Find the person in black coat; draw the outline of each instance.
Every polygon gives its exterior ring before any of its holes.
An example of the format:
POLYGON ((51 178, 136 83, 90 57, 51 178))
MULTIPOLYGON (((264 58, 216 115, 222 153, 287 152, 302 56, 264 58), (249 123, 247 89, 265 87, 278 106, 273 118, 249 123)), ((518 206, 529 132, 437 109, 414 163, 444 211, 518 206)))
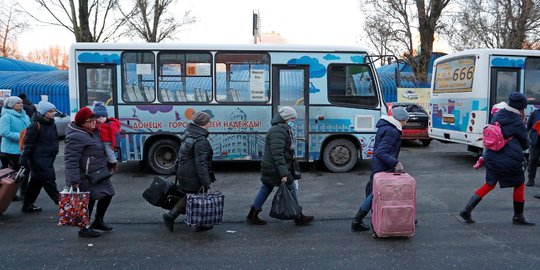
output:
POLYGON ((366 196, 360 208, 351 223, 351 229, 354 231, 368 231, 370 227, 363 223, 363 218, 365 218, 371 209, 372 205, 372 195, 373 177, 377 172, 399 171, 403 171, 403 165, 398 159, 402 139, 402 128, 409 119, 409 113, 402 107, 397 107, 392 110, 392 116, 383 115, 376 125, 377 129, 375 140, 373 157, 371 161, 371 173, 370 178, 365 188, 366 196))
MULTIPOLYGON (((266 222, 258 217, 264 203, 273 190, 274 187, 279 186, 282 182, 286 182, 290 189, 293 196, 297 197, 297 187, 293 176, 290 170, 293 168, 295 143, 295 135, 291 126, 293 126, 297 116, 296 112, 292 107, 285 106, 280 108, 278 112, 272 120, 272 125, 266 135, 264 152, 261 163, 261 179, 262 185, 254 200, 246 219, 246 223, 254 225, 265 225, 266 222)), ((296 225, 306 225, 310 223, 314 220, 314 216, 307 216, 300 212, 299 217, 294 220, 296 225)))
MULTIPOLYGON (((204 192, 210 189, 211 183, 215 181, 212 165, 213 150, 208 139, 210 123, 210 115, 204 112, 198 112, 193 115, 193 119, 186 129, 184 137, 179 150, 176 176, 179 182, 179 189, 186 193, 195 193, 204 192)), ((163 214, 164 223, 168 230, 173 231, 175 219, 181 214, 185 213, 186 201, 186 197, 184 197, 167 213, 163 214)), ((209 230, 214 227, 204 227, 198 226, 195 231, 199 232, 209 230)))
POLYGON ((530 145, 530 156, 528 164, 528 181, 525 186, 534 186, 538 163, 538 160, 540 156, 540 143, 539 139, 540 123, 540 109, 535 109, 529 117, 527 124, 527 129, 529 133, 530 145))
POLYGON ((501 126, 503 137, 506 139, 511 138, 501 150, 497 151, 488 149, 484 155, 486 166, 485 184, 476 190, 463 210, 459 213, 458 217, 466 223, 475 223, 471 216, 471 212, 488 193, 495 188, 498 182, 501 188, 514 187, 513 203, 514 209, 513 224, 531 226, 536 224, 527 219, 523 214, 524 210, 524 183, 525 179, 523 163, 524 159, 524 150, 528 149, 529 145, 529 140, 524 122, 523 121, 524 110, 527 106, 527 98, 522 94, 518 92, 512 92, 509 97, 508 106, 496 113, 492 119, 491 124, 498 122, 501 126))
POLYGON ((23 147, 19 161, 19 164, 31 170, 30 176, 31 176, 22 208, 22 212, 27 213, 41 212, 41 208, 34 205, 35 202, 42 188, 43 188, 54 203, 58 205, 59 193, 56 183, 56 178, 54 166, 54 162, 59 150, 59 141, 54 118, 56 111, 56 107, 48 101, 40 101, 38 112, 33 115, 31 124, 28 126, 24 140, 23 147))

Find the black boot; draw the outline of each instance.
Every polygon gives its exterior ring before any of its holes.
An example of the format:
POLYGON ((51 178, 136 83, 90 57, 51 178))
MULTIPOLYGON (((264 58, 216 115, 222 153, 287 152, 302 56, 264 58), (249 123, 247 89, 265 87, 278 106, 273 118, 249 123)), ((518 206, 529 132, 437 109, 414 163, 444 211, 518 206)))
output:
POLYGON ((253 207, 251 207, 250 211, 247 216, 246 221, 248 224, 257 225, 266 225, 267 223, 266 221, 259 218, 258 215, 261 211, 262 210, 255 210, 255 208, 253 207))
POLYGON ((459 217, 465 222, 471 224, 476 222, 472 219, 471 214, 472 211, 478 204, 482 199, 481 197, 476 194, 473 194, 469 201, 463 210, 459 213, 459 217))
POLYGON ((177 217, 181 214, 181 210, 175 207, 173 207, 169 213, 167 213, 163 214, 163 216, 164 224, 169 231, 173 232, 174 230, 174 222, 177 217))
POLYGON ((82 228, 84 229, 80 229, 79 233, 78 231, 78 236, 82 238, 92 238, 99 237, 101 234, 98 232, 97 232, 90 228, 82 228))
POLYGON ((102 218, 100 218, 96 217, 96 218, 92 224, 90 228, 95 230, 106 231, 112 231, 113 227, 104 222, 102 218))
POLYGON ((302 225, 307 225, 313 221, 314 220, 314 216, 306 216, 302 214, 304 213, 300 213, 300 216, 298 218, 294 219, 295 225, 304 226, 302 225))
POLYGON ((214 229, 213 228, 213 226, 196 226, 195 232, 202 232, 206 231, 214 229))
POLYGON ((535 180, 533 178, 529 178, 528 183, 527 181, 526 186, 534 186, 535 184, 535 180))
POLYGON ((514 207, 514 213, 513 220, 513 224, 518 225, 534 226, 536 224, 529 220, 523 215, 524 207, 524 202, 518 202, 514 201, 513 203, 514 207))
POLYGON ((351 227, 352 231, 368 231, 369 229, 369 227, 363 223, 363 219, 368 213, 368 211, 365 211, 359 210, 355 216, 351 224, 351 227))

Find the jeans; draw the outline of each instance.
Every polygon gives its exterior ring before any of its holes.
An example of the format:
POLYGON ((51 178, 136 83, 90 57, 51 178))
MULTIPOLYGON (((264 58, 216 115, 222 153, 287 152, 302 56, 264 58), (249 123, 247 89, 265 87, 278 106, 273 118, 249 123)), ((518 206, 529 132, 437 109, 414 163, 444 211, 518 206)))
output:
MULTIPOLYGON (((264 204, 268 197, 272 192, 274 188, 275 187, 267 185, 263 183, 253 203, 252 207, 257 211, 261 210, 262 209, 262 205, 264 204)), ((296 192, 298 188, 297 181, 293 181, 289 186, 291 190, 292 195, 297 199, 297 197, 296 192)))
POLYGON ((111 142, 105 142, 105 149, 107 156, 109 164, 110 163, 116 163, 118 162, 114 150, 112 150, 111 146, 111 142))
POLYGON ((359 211, 363 211, 368 212, 370 211, 372 207, 372 203, 373 195, 371 194, 369 194, 364 200, 361 206, 360 207, 359 211))

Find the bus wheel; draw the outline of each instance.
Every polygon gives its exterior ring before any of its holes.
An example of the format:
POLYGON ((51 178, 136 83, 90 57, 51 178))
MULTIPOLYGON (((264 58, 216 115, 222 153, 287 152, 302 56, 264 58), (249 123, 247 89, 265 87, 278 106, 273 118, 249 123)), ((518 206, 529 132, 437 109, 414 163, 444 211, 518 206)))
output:
POLYGON ((323 160, 325 165, 329 170, 333 172, 340 173, 347 172, 353 169, 357 162, 358 158, 358 151, 354 144, 350 141, 345 139, 336 139, 327 144, 324 150, 323 155, 323 160))
POLYGON ((175 170, 174 165, 177 157, 179 146, 178 142, 168 139, 164 139, 155 141, 149 148, 147 160, 150 167, 155 173, 164 175, 171 174, 175 170))

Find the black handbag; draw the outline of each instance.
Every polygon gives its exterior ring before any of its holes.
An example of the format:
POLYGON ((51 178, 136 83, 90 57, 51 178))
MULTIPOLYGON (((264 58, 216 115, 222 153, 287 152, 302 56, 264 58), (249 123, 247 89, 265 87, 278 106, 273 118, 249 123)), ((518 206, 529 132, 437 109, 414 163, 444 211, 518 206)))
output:
POLYGON ((179 200, 185 197, 185 193, 178 188, 177 181, 173 183, 165 178, 159 177, 154 177, 153 181, 147 189, 143 193, 143 197, 146 201, 152 205, 166 209, 171 210, 176 204, 179 200))
POLYGON ((105 167, 95 171, 86 173, 86 176, 89 182, 93 185, 95 185, 111 177, 113 175, 108 171, 109 170, 105 167))
POLYGON ((301 179, 301 174, 299 162, 297 160, 293 160, 293 161, 290 168, 291 175, 293 179, 298 180, 296 179, 301 179))
POLYGON ((295 219, 300 217, 302 209, 297 200, 291 192, 290 187, 286 183, 282 182, 277 191, 273 199, 271 208, 270 215, 273 218, 285 220, 290 220, 295 219))

